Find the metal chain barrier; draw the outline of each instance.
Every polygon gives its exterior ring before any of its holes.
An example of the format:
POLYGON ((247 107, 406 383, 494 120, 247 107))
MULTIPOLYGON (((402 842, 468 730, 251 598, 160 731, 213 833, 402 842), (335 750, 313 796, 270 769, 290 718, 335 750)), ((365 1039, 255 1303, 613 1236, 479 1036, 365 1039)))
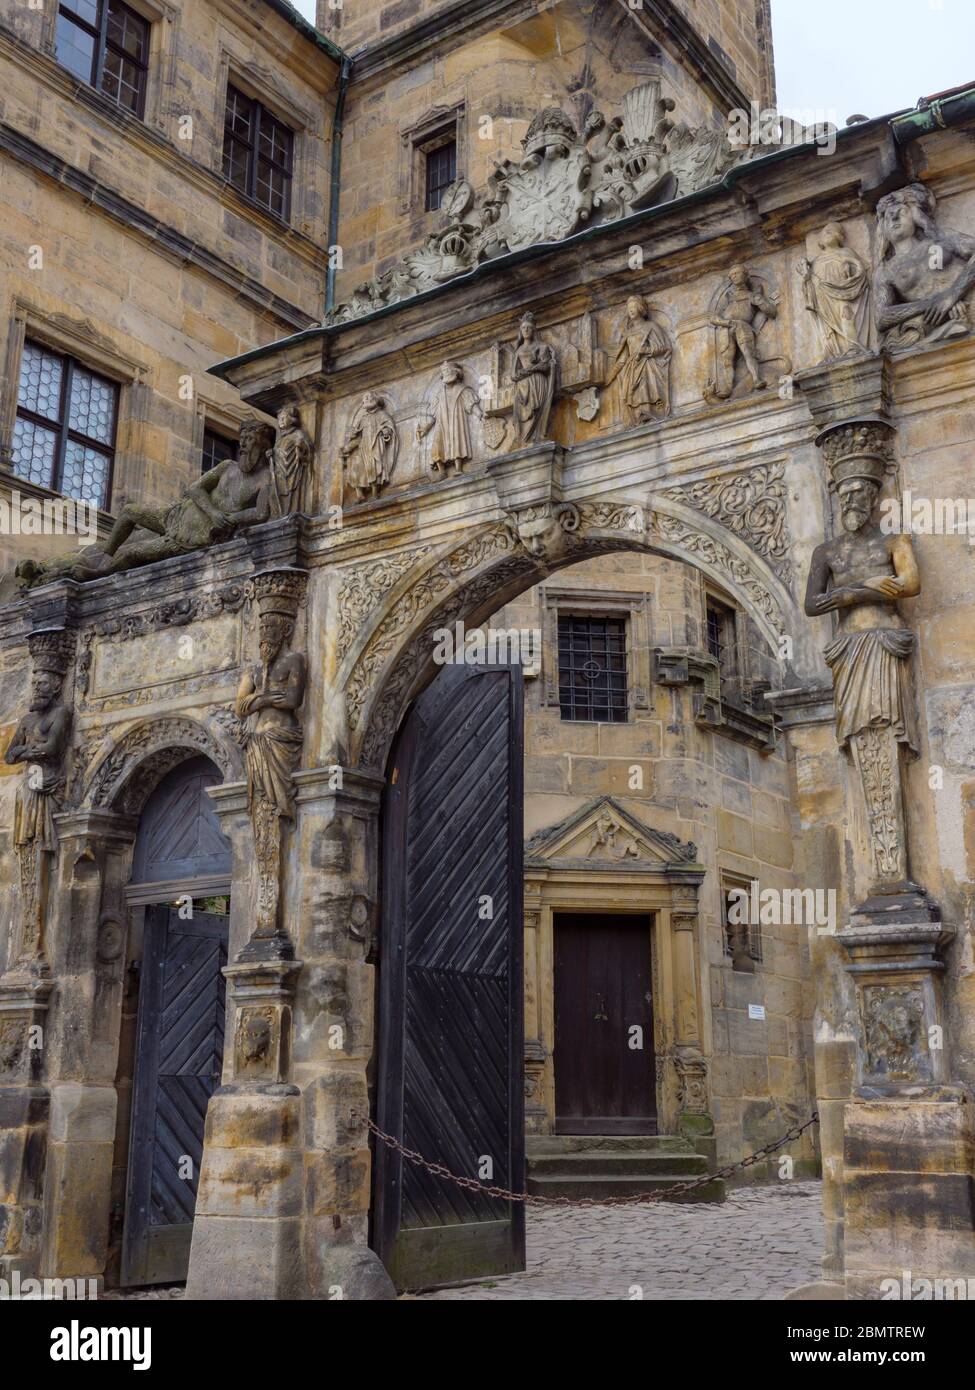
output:
POLYGON ((617 1197, 596 1198, 546 1197, 523 1192, 517 1193, 453 1173, 443 1165, 429 1161, 416 1151, 408 1149, 396 1138, 380 1130, 370 1118, 366 1121, 369 1132, 407 1161, 465 1190, 476 1191, 490 1197, 537 1207, 576 1207, 619 1206, 662 1201, 678 1193, 688 1192, 753 1165, 794 1141, 819 1120, 818 1112, 814 1111, 810 1119, 789 1129, 777 1140, 764 1146, 740 1161, 726 1165, 712 1174, 681 1182, 656 1191, 617 1197))

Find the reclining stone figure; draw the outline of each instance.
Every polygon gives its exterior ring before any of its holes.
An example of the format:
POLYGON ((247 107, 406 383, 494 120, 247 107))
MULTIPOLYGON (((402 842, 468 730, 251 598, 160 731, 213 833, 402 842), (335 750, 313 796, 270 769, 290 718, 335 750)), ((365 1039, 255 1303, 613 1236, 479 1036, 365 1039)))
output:
POLYGON ((268 520, 271 514, 269 458, 275 441, 272 428, 254 420, 242 426, 238 460, 224 459, 186 489, 175 503, 162 510, 126 503, 106 541, 48 561, 25 560, 17 566, 16 575, 27 589, 65 577, 82 582, 190 552, 228 539, 241 529, 268 520))

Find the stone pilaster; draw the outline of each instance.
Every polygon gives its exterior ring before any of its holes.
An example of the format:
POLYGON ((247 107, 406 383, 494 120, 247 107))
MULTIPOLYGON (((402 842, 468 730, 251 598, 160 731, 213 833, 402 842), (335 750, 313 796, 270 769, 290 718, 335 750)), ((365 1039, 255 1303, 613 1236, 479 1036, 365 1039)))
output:
POLYGON ((308 1297, 376 1298, 393 1298, 393 1287, 379 1260, 367 1246, 372 1164, 366 1122, 371 1111, 367 1070, 373 1052, 377 916, 378 815, 383 780, 353 769, 333 765, 296 772, 298 823, 293 849, 298 880, 286 903, 287 926, 304 964, 295 1000, 294 1079, 301 1089, 304 1166, 304 1249, 308 1297))
POLYGON ((50 1099, 49 1127, 44 1186, 44 1233, 40 1275, 52 1277, 100 1277, 108 1256, 111 1180, 116 1128, 119 1033, 124 985, 124 887, 129 877, 137 821, 131 816, 100 809, 60 814, 56 819, 60 844, 57 883, 52 893, 49 938, 51 965, 57 988, 48 1017, 44 1064, 50 1099))
POLYGON ((41 1084, 43 1047, 49 998, 53 985, 49 978, 25 977, 17 979, 7 975, 0 983, 0 1276, 8 1280, 16 1269, 23 1277, 37 1275, 43 1222, 43 1193, 50 1100, 48 1089, 41 1084))
POLYGON ((257 886, 253 883, 251 837, 245 785, 224 783, 210 793, 233 854, 230 958, 224 973, 228 981, 226 1041, 222 1084, 209 1101, 187 1283, 187 1296, 196 1299, 285 1299, 303 1296, 301 1106, 299 1089, 291 1080, 292 1010, 301 961, 246 958, 241 948, 251 935, 257 886))

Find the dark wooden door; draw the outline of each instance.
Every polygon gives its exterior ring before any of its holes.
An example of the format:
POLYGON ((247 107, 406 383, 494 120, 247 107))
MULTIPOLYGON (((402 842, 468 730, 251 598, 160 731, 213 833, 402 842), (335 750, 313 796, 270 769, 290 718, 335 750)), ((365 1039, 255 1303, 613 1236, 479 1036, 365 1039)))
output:
POLYGON ((617 1135, 657 1133, 651 973, 651 919, 637 915, 556 915, 554 927, 555 1019, 554 1065, 557 1133, 617 1135))
MULTIPOLYGON (((390 764, 383 818, 383 930, 380 957, 380 1035, 377 1122, 381 1129, 452 1172, 523 1191, 524 1143, 522 980, 522 674, 520 666, 446 667, 416 703, 405 721, 390 764)), ((524 1268, 524 1207, 464 1190, 407 1162, 376 1141, 373 1243, 400 1288, 416 1288, 524 1268)))
POLYGON ((208 1100, 220 1081, 224 1037, 225 981, 221 971, 227 960, 228 917, 196 911, 191 920, 181 920, 178 911, 159 906, 147 908, 140 987, 122 1274, 124 1285, 176 1282, 186 1279, 208 1100))

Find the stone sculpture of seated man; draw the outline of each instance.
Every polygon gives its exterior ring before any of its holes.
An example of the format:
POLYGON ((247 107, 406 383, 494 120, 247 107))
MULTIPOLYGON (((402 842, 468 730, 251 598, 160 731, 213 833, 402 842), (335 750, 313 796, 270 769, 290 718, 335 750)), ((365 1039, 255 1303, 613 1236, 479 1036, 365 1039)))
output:
POLYGON ((106 542, 45 562, 26 560, 17 567, 17 575, 28 588, 62 578, 85 581, 186 553, 230 538, 238 529, 266 521, 271 516, 269 456, 275 442, 272 428, 256 421, 242 427, 238 460, 224 459, 185 490, 177 501, 163 511, 128 503, 123 508, 106 542))

